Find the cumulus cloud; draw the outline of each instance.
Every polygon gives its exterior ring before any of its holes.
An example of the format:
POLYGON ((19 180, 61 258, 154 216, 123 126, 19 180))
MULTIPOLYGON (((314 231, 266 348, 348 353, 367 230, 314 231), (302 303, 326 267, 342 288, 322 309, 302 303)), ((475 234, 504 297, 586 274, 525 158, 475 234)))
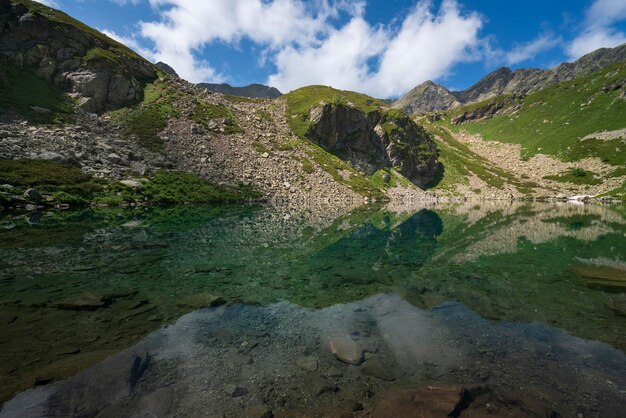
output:
POLYGON ((308 84, 323 84, 345 89, 354 89, 381 97, 395 96, 403 93, 422 81, 443 77, 456 63, 478 59, 476 52, 480 41, 478 34, 483 22, 482 17, 475 13, 466 13, 461 10, 456 0, 443 0, 440 10, 435 10, 431 0, 422 0, 415 6, 399 25, 372 25, 364 19, 365 2, 341 0, 213 0, 209 3, 190 0, 149 0, 152 7, 160 13, 161 18, 157 21, 140 23, 139 35, 153 43, 154 48, 148 56, 171 64, 181 76, 192 81, 215 81, 223 78, 214 70, 218 57, 208 57, 208 62, 201 59, 203 48, 215 42, 236 44, 244 38, 262 47, 259 62, 271 64, 275 69, 266 82, 286 91, 308 84))
MULTIPOLYGON (((203 48, 213 42, 236 43, 246 38, 261 46, 276 50, 292 45, 307 45, 317 42, 330 28, 329 19, 336 17, 340 11, 356 12, 362 7, 362 3, 338 1, 331 4, 326 0, 307 2, 296 0, 213 0, 209 2, 190 0, 150 0, 151 5, 162 14, 160 21, 140 23, 140 34, 154 43, 154 57, 173 66, 181 76, 192 81, 215 81, 219 77, 209 63, 197 58, 203 48)), ((210 57, 212 61, 218 59, 210 57)))
POLYGON ((155 60, 154 52, 147 48, 145 48, 135 36, 126 36, 120 35, 113 31, 105 29, 101 29, 100 31, 107 36, 116 41, 126 46, 145 58, 151 60, 155 60))
POLYGON ((438 12, 434 14, 431 2, 419 2, 412 12, 407 16, 398 32, 388 37, 381 60, 379 70, 368 80, 363 80, 370 92, 382 97, 394 96, 406 92, 417 84, 427 80, 439 78, 448 74, 456 63, 480 60, 479 48, 481 43, 478 33, 483 24, 482 17, 475 13, 463 14, 455 0, 444 0, 438 12))
POLYGON ((542 34, 533 40, 523 44, 516 45, 512 50, 505 54, 505 61, 507 65, 512 65, 533 59, 540 53, 551 50, 562 42, 561 38, 555 36, 551 34, 542 34))
POLYGON ((604 47, 614 47, 626 42, 626 34, 614 27, 615 23, 626 20, 626 0, 595 0, 585 14, 585 19, 583 25, 585 29, 574 39, 567 45, 566 52, 571 60, 574 60, 597 49, 604 47))

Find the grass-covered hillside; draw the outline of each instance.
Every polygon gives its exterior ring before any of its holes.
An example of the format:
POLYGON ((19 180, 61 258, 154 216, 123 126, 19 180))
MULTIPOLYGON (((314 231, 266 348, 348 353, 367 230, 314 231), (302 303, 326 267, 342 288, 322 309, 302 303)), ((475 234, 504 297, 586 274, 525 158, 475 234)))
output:
POLYGON ((626 128, 626 63, 620 63, 606 68, 589 76, 562 83, 531 94, 520 100, 520 108, 511 113, 508 112, 481 120, 471 120, 456 126, 450 124, 449 121, 465 113, 473 112, 494 102, 507 100, 509 96, 503 96, 449 111, 442 123, 456 131, 463 129, 471 133, 480 134, 485 140, 496 140, 500 142, 521 144, 525 158, 540 153, 552 155, 564 161, 575 161, 588 157, 597 157, 614 166, 626 166, 626 147, 623 139, 609 140, 582 139, 595 133, 626 128))
POLYGON ((66 25, 76 29, 88 36, 96 39, 102 44, 103 48, 90 50, 89 54, 85 56, 85 59, 91 59, 96 58, 99 53, 112 57, 117 56, 125 56, 131 58, 143 60, 139 55, 123 44, 114 40, 101 32, 73 18, 62 11, 46 6, 40 2, 29 0, 11 0, 11 4, 21 4, 27 8, 29 12, 39 14, 43 16, 48 20, 58 25, 66 25), (110 51, 108 54, 104 51, 110 51))
MULTIPOLYGON (((440 147, 443 160, 448 160, 449 172, 444 184, 454 182, 450 175, 455 176, 462 181, 467 167, 479 165, 475 170, 468 170, 482 178, 498 174, 482 163, 480 158, 473 158, 472 163, 459 165, 465 158, 467 150, 449 149, 454 142, 454 135, 463 131, 479 135, 485 140, 508 144, 519 144, 521 148, 521 157, 526 160, 538 154, 545 154, 564 162, 576 164, 587 157, 598 157, 609 169, 605 174, 593 173, 576 167, 560 173, 543 177, 547 180, 581 186, 583 191, 585 186, 599 184, 606 179, 617 178, 626 175, 626 131, 621 131, 626 128, 626 63, 618 63, 590 75, 555 85, 530 94, 524 97, 503 95, 441 113, 431 120, 437 120, 432 127, 441 138, 448 138, 440 147)), ((620 197, 625 194, 626 186, 622 185, 607 194, 620 197)), ((487 181, 498 188, 498 181, 487 181)), ((532 184, 524 181, 523 189, 532 184)))

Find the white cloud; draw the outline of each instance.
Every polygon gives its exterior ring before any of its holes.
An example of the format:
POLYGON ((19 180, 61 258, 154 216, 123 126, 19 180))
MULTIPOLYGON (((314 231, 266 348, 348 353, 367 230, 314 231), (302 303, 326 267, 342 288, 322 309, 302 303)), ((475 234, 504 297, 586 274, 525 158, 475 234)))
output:
POLYGON ((444 0, 437 14, 433 14, 431 1, 421 1, 405 19, 399 32, 388 38, 378 72, 368 80, 363 80, 368 92, 381 97, 395 96, 404 93, 418 84, 429 79, 436 79, 448 74, 456 63, 480 60, 479 48, 481 43, 478 33, 483 24, 482 17, 475 13, 463 14, 455 0, 444 0))
MULTIPOLYGON (((309 84, 327 84, 338 88, 358 90, 380 97, 398 96, 424 80, 439 78, 447 74, 455 64, 481 58, 476 52, 480 43, 478 32, 482 25, 482 17, 474 13, 463 13, 455 0, 444 0, 439 10, 434 10, 431 0, 422 0, 412 10, 399 27, 369 24, 364 18, 365 1, 333 0, 214 0, 208 1, 186 0, 148 0, 160 17, 157 21, 141 22, 136 37, 124 38, 110 32, 109 34, 154 61, 164 61, 173 67, 182 77, 194 82, 207 81, 221 81, 225 78, 215 70, 219 57, 201 58, 205 47, 217 42, 233 46, 245 39, 252 41, 261 50, 258 62, 275 66, 276 70, 268 79, 268 83, 286 91, 309 84), (142 48, 137 38, 149 41, 152 45, 151 49, 142 48)), ((111 0, 119 3, 132 0, 111 0)))
POLYGON ((329 30, 328 20, 336 16, 342 10, 353 12, 363 6, 360 2, 355 3, 338 1, 331 4, 326 0, 307 3, 299 0, 213 0, 208 2, 193 0, 150 0, 151 5, 161 13, 161 20, 154 22, 141 22, 140 27, 140 34, 155 44, 155 57, 173 66, 181 76, 192 81, 216 81, 216 73, 207 62, 195 58, 203 48, 213 42, 236 43, 245 38, 274 50, 292 45, 306 45, 317 42, 317 39, 329 30))
POLYGON ((574 60, 597 49, 604 47, 614 47, 626 42, 626 34, 613 27, 615 23, 626 20, 626 0, 595 0, 591 6, 586 12, 583 25, 585 28, 582 33, 573 40, 567 45, 566 52, 571 60, 574 60))
POLYGON ((551 50, 561 42, 561 39, 550 34, 542 34, 533 40, 526 43, 517 45, 505 55, 505 60, 508 65, 514 65, 534 58, 540 53, 551 50))
POLYGON ((112 39, 126 46, 145 58, 149 60, 155 60, 154 52, 142 46, 140 42, 133 36, 124 36, 120 35, 113 31, 105 29, 102 29, 101 32, 112 39))

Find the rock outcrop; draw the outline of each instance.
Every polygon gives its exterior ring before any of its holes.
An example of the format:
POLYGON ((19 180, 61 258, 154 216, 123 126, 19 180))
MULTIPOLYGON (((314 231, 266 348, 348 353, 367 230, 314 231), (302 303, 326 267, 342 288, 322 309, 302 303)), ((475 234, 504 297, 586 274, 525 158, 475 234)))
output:
POLYGON ((424 186, 434 178, 437 168, 437 149, 433 138, 402 112, 394 111, 372 111, 368 113, 350 104, 330 104, 324 103, 311 109, 309 117, 312 124, 306 136, 328 151, 351 163, 369 175, 383 168, 392 167, 405 177, 418 186, 424 186))
POLYGON ((166 73, 167 73, 176 77, 180 77, 177 73, 171 66, 166 63, 159 61, 154 65, 158 68, 166 73))
POLYGON ((393 106, 413 115, 445 110, 464 105, 482 101, 501 94, 525 95, 562 82, 587 75, 613 64, 626 60, 626 44, 613 48, 602 48, 584 56, 572 63, 563 63, 549 70, 533 68, 513 70, 503 67, 489 74, 468 89, 461 91, 450 91, 439 85, 430 81, 420 85, 395 102, 393 106))
POLYGON ((109 109, 122 107, 142 98, 144 83, 156 77, 153 65, 122 45, 64 14, 35 2, 0 0, 0 62, 31 72, 57 85, 70 94, 85 111, 96 113, 109 109))
POLYGON ((252 84, 242 87, 234 87, 228 84, 220 84, 202 83, 198 85, 212 92, 242 97, 255 98, 278 98, 283 94, 276 88, 260 84, 252 84))
POLYGON ((476 121, 490 118, 497 115, 504 114, 510 114, 521 108, 523 104, 522 96, 505 96, 503 100, 496 100, 488 102, 483 106, 468 110, 458 116, 451 119, 451 123, 454 125, 458 125, 470 121, 476 121))

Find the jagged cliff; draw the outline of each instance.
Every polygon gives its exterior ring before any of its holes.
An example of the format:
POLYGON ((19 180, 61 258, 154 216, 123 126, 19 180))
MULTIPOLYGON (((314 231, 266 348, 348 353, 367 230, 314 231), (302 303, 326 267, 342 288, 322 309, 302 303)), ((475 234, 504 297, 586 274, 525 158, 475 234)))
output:
POLYGON ((310 112, 311 126, 306 136, 330 152, 351 163, 369 175, 379 170, 392 167, 416 185, 423 187, 433 179, 437 168, 437 153, 436 146, 431 136, 401 112, 372 111, 367 113, 355 106, 340 104, 330 104, 326 103, 313 108, 310 112))
POLYGON ((338 90, 324 86, 309 86, 286 94, 288 109, 288 121, 295 133, 314 142, 332 154, 351 163, 370 176, 379 170, 393 169, 416 185, 423 186, 432 180, 437 170, 437 150, 433 138, 403 112, 389 108, 386 103, 359 93, 338 90))

